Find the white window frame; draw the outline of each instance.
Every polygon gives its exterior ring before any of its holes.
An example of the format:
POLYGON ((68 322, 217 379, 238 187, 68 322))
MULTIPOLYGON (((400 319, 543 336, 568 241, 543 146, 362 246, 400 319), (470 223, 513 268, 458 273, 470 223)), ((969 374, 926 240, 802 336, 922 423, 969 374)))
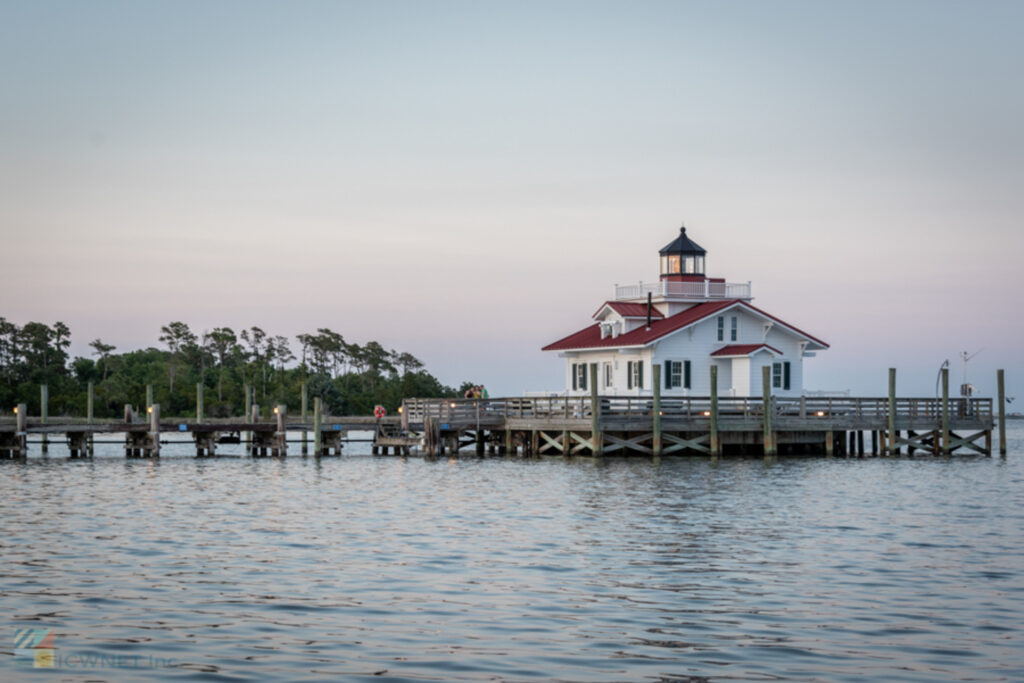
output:
POLYGON ((670 364, 670 381, 669 379, 670 388, 684 388, 684 364, 682 361, 674 360, 670 364))

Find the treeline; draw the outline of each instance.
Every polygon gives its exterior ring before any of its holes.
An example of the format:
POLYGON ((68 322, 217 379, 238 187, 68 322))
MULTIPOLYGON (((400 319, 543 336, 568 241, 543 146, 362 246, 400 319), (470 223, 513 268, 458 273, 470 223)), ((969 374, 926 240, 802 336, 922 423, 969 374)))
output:
POLYGON ((0 316, 0 406, 6 408, 25 402, 31 414, 40 414, 40 384, 48 384, 50 415, 86 415, 87 383, 94 382, 94 412, 97 417, 120 417, 125 404, 144 405, 147 385, 153 385, 154 402, 160 403, 164 416, 194 415, 197 383, 204 384, 204 407, 207 417, 241 416, 245 406, 245 385, 254 392, 254 402, 263 406, 285 403, 294 416, 301 404, 301 385, 306 382, 310 408, 314 397, 320 397, 332 415, 369 414, 377 403, 394 412, 404 397, 454 397, 473 383, 466 382, 458 389, 442 385, 413 354, 387 349, 374 340, 362 345, 346 341, 342 335, 327 328, 296 336, 294 349, 287 337, 271 335, 256 326, 237 332, 225 326, 197 334, 178 320, 161 327, 158 339, 163 348, 149 348, 118 353, 116 347, 99 339, 91 340, 92 356, 69 358, 71 331, 62 321, 49 325, 32 321, 20 327, 0 316))

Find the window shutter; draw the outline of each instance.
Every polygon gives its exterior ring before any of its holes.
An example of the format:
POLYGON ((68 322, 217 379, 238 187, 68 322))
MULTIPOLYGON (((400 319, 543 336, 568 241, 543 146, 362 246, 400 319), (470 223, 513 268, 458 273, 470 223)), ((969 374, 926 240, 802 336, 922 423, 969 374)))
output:
POLYGON ((687 390, 691 388, 691 361, 687 360, 684 363, 684 386, 687 390))
POLYGON ((790 362, 784 362, 784 389, 789 391, 791 384, 791 367, 790 362))
POLYGON ((672 389, 672 373, 673 361, 667 360, 665 362, 665 389, 672 389))
POLYGON ((579 382, 581 390, 587 390, 587 381, 589 365, 585 363, 579 365, 582 372, 581 373, 579 382))
POLYGON ((577 381, 577 364, 571 364, 572 384, 572 390, 578 390, 577 381))
POLYGON ((627 388, 632 390, 633 386, 633 361, 627 361, 627 388))
POLYGON ((637 387, 641 389, 644 387, 643 370, 643 361, 637 361, 638 375, 637 383, 637 387))

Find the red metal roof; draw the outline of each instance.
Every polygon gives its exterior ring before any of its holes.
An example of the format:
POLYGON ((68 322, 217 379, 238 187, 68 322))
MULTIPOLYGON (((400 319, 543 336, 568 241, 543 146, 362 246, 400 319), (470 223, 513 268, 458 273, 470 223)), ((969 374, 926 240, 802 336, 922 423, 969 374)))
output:
POLYGON ((738 302, 738 300, 724 300, 718 302, 699 304, 670 317, 652 322, 650 328, 642 327, 616 337, 608 337, 601 339, 599 325, 593 324, 575 333, 542 348, 543 351, 611 347, 636 346, 645 345, 659 338, 709 316, 738 302))
MULTIPOLYGON (((631 303, 612 301, 607 301, 595 312, 594 317, 606 306, 610 308, 624 318, 646 318, 647 314, 647 305, 644 303, 631 303)), ((652 306, 651 311, 652 319, 661 319, 665 316, 657 309, 652 306)))
POLYGON ((779 350, 769 345, 763 343, 761 344, 753 344, 731 345, 718 350, 710 354, 712 357, 731 356, 742 356, 749 355, 761 349, 767 349, 781 356, 783 353, 779 350))
MULTIPOLYGON (((671 317, 654 320, 649 328, 642 327, 616 337, 601 338, 600 325, 593 324, 577 332, 541 348, 544 351, 555 351, 638 346, 643 346, 674 332, 735 305, 739 305, 776 322, 823 347, 828 348, 828 344, 757 308, 742 300, 734 299, 698 304, 671 317)), ((608 302, 608 304, 641 306, 646 317, 646 304, 620 304, 620 302, 608 302)))

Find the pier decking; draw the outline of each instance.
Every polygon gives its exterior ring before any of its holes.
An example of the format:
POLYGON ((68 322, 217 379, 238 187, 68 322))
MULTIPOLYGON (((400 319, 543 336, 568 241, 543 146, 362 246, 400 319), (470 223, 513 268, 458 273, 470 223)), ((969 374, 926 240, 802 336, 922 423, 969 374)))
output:
POLYGON ((870 434, 872 454, 906 452, 952 453, 960 449, 990 455, 993 410, 992 399, 949 399, 945 418, 942 399, 900 398, 892 403, 882 398, 771 398, 768 404, 757 398, 653 398, 564 396, 548 398, 519 398, 476 400, 406 400, 403 409, 403 423, 409 431, 423 431, 426 454, 437 455, 474 445, 478 453, 488 447, 499 452, 533 454, 600 454, 635 453, 654 455, 685 453, 716 455, 762 451, 769 456, 778 452, 865 455, 865 433, 870 434))
MULTIPOLYGON (((716 396, 716 371, 712 367, 711 396, 661 397, 659 388, 660 367, 655 364, 652 396, 598 396, 595 366, 591 366, 591 395, 478 399, 405 399, 399 416, 377 418, 370 416, 327 417, 319 398, 314 400, 313 420, 288 421, 285 405, 274 407, 274 421, 261 421, 256 406, 248 419, 203 419, 200 392, 196 420, 161 421, 159 404, 151 405, 143 422, 125 405, 125 420, 65 419, 29 418, 25 404, 18 405, 14 419, 0 418, 0 458, 26 458, 29 435, 40 435, 44 453, 49 435, 65 435, 71 458, 92 456, 95 435, 122 433, 127 457, 155 457, 172 433, 190 436, 198 456, 215 456, 217 443, 244 441, 248 455, 288 455, 288 433, 301 432, 301 453, 317 456, 339 455, 348 431, 373 432, 372 454, 408 454, 419 445, 426 457, 458 453, 472 446, 476 454, 575 455, 640 454, 654 456, 677 454, 720 455, 745 454, 891 455, 920 452, 944 456, 958 452, 992 455, 992 431, 996 423, 992 398, 949 398, 948 371, 942 371, 943 398, 898 398, 895 394, 895 370, 890 370, 889 398, 797 397, 723 397, 716 396)), ((1006 455, 1004 379, 1002 369, 998 373, 998 418, 1001 454, 1006 455)))

